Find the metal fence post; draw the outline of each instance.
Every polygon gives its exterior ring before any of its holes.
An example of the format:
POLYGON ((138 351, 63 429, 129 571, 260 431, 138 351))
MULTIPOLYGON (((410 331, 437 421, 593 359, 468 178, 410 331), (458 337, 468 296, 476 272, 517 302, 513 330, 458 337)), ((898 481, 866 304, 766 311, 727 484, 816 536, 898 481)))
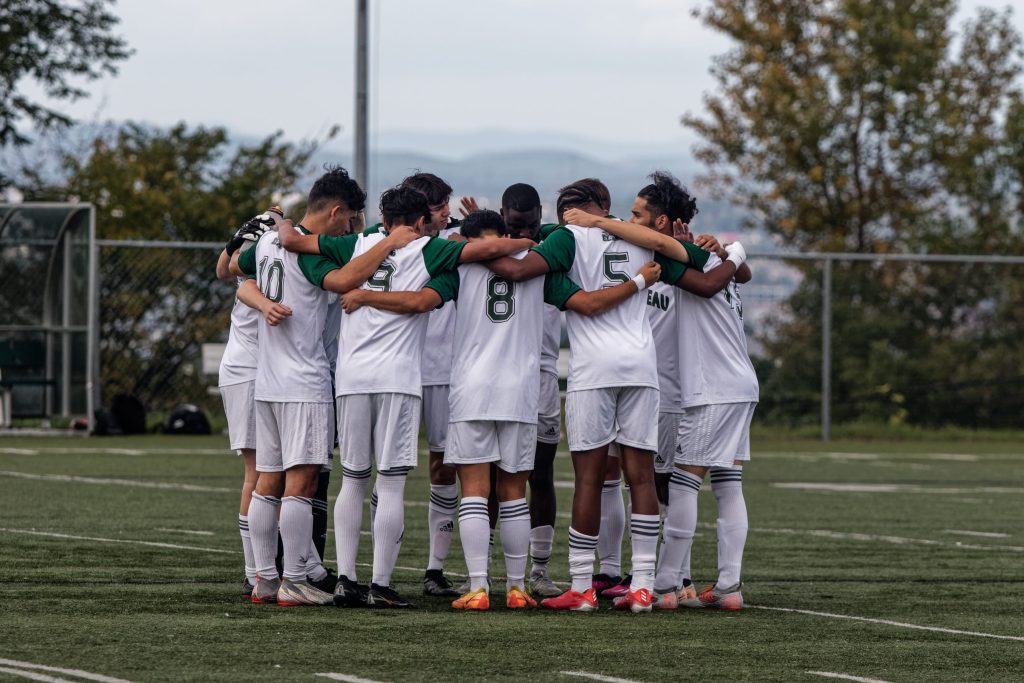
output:
POLYGON ((823 264, 822 279, 822 340, 821 397, 821 441, 830 441, 831 419, 831 346, 832 298, 832 257, 826 257, 823 264))
POLYGON ((97 311, 99 298, 98 276, 99 270, 99 246, 96 240, 96 223, 95 206, 89 206, 89 247, 87 321, 86 397, 88 428, 88 434, 94 434, 96 426, 96 411, 99 406, 99 392, 100 388, 99 373, 99 348, 98 344, 99 332, 98 315, 97 311))

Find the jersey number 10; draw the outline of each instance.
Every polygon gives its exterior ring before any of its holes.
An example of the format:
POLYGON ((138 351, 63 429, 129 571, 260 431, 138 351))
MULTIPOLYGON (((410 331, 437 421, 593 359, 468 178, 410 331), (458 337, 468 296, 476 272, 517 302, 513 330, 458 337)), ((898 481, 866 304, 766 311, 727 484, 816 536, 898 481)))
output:
POLYGON ((284 266, 282 259, 274 259, 267 268, 269 257, 265 255, 260 262, 258 283, 259 288, 268 299, 275 303, 280 303, 283 297, 284 266))

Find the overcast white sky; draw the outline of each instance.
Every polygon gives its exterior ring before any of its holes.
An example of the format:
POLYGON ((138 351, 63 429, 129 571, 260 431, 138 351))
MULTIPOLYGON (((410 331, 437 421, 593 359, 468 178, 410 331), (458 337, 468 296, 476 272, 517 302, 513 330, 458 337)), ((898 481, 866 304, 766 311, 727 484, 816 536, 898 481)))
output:
MULTIPOLYGON (((580 138, 647 149, 689 136, 679 123, 681 113, 701 110, 701 93, 714 87, 707 70, 714 57, 729 48, 726 39, 703 28, 690 14, 701 0, 370 0, 371 18, 373 106, 371 116, 379 148, 410 148, 445 155, 450 136, 431 138, 430 133, 488 133, 477 137, 501 147, 511 143, 492 131, 550 133, 536 138, 544 147, 561 139, 568 148, 580 148, 580 138)), ((119 29, 136 51, 117 77, 89 85, 94 95, 73 108, 79 118, 137 119, 163 125, 180 121, 225 125, 237 133, 262 136, 281 128, 292 139, 318 135, 336 123, 350 134, 353 120, 354 0, 120 0, 113 9, 123 19, 119 29)), ((964 1, 962 15, 980 5, 1007 6, 1006 0, 964 1)), ((1024 31, 1024 0, 1014 0, 1016 24, 1024 31)))

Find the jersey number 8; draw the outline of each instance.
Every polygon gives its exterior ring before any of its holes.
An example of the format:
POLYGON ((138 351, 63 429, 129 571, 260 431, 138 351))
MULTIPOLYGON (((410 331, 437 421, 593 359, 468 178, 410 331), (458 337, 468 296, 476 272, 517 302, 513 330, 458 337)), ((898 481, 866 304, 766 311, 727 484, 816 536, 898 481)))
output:
POLYGON ((260 262, 259 272, 260 276, 258 283, 259 288, 268 299, 275 303, 280 303, 283 297, 284 266, 282 259, 274 259, 267 268, 269 257, 265 256, 260 262))
POLYGON ((497 323, 508 321, 515 314, 515 283, 496 276, 491 276, 487 285, 487 315, 490 320, 497 323))

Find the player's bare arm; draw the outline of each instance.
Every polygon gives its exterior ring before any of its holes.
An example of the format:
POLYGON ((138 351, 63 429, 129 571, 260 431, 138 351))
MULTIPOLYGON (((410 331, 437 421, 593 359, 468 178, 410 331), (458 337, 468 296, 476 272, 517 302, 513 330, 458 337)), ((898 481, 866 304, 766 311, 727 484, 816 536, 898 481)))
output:
POLYGON ((294 229, 294 223, 288 219, 284 219, 279 226, 279 237, 282 247, 291 252, 302 254, 311 254, 316 255, 320 254, 319 241, 319 235, 315 234, 303 234, 294 229))
POLYGON ((231 258, 228 254, 226 250, 222 250, 218 258, 215 271, 215 275, 218 280, 228 282, 233 281, 235 277, 230 270, 230 262, 231 258))
POLYGON ((290 307, 270 301, 259 289, 255 279, 248 278, 238 287, 237 297, 241 302, 250 307, 261 312, 268 325, 275 327, 292 315, 292 311, 290 307))
POLYGON ((524 238, 516 239, 496 239, 473 241, 468 242, 459 256, 459 264, 466 263, 491 260, 509 256, 520 251, 526 250, 535 245, 532 240, 524 238))
POLYGON ((641 225, 595 215, 576 208, 566 210, 564 217, 565 223, 585 227, 596 227, 635 245, 653 250, 682 263, 689 263, 689 255, 679 242, 673 238, 641 225))
POLYGON ((402 248, 421 236, 418 232, 407 226, 402 226, 392 229, 387 237, 363 254, 355 258, 343 267, 332 271, 323 279, 322 287, 326 290, 344 294, 359 287, 369 279, 379 268, 381 264, 393 250, 402 248))
POLYGON ((645 289, 659 280, 661 273, 661 266, 655 262, 651 261, 642 266, 637 274, 640 279, 633 279, 615 286, 593 291, 578 291, 565 302, 565 309, 590 317, 602 314, 619 305, 641 290, 641 283, 645 289))
POLYGON ((493 260, 485 264, 494 273, 510 281, 522 281, 550 273, 550 267, 544 257, 535 252, 531 251, 523 259, 517 259, 506 257, 493 260))
POLYGON ((735 276, 738 269, 737 265, 742 266, 745 261, 745 251, 739 242, 733 242, 725 248, 727 258, 721 265, 707 272, 701 272, 694 268, 688 268, 677 282, 673 283, 686 291, 705 298, 711 298, 727 285, 735 276))
MULTIPOLYGON (((705 250, 717 254, 723 262, 728 258, 728 254, 715 237, 708 234, 703 234, 692 240, 693 244, 705 250)), ((752 272, 745 261, 743 264, 739 266, 734 277, 737 283, 742 284, 748 283, 752 278, 752 272)))
POLYGON ((425 288, 418 291, 383 292, 360 289, 353 290, 341 296, 342 306, 346 313, 351 313, 365 306, 400 314, 416 314, 431 311, 442 304, 442 298, 436 291, 430 288, 425 288))

